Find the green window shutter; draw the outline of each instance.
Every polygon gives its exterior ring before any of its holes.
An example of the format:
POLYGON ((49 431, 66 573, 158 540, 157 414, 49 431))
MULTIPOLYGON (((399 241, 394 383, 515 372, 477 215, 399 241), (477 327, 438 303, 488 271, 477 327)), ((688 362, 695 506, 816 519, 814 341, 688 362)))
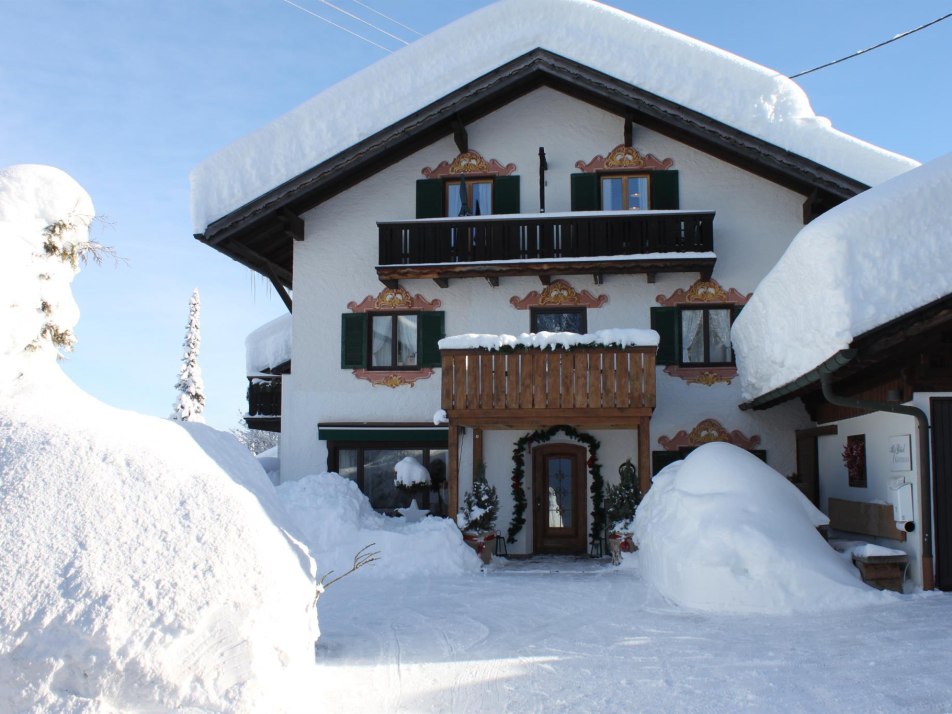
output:
POLYGON ((443 182, 439 179, 421 179, 416 181, 416 218, 436 218, 444 216, 443 201, 443 182))
POLYGON ((650 173, 651 181, 651 209, 658 210, 679 210, 679 184, 678 171, 674 170, 667 171, 655 171, 650 173))
POLYGON ((344 313, 342 317, 341 338, 341 368, 346 369, 357 369, 366 367, 368 322, 368 315, 364 313, 344 313))
POLYGON ((520 213, 520 176, 503 176, 494 179, 493 188, 494 192, 493 201, 493 214, 511 214, 520 213))
POLYGON ((677 307, 658 307, 651 309, 651 328, 658 332, 660 336, 660 342, 656 358, 656 365, 675 365, 679 364, 680 344, 679 316, 677 307))
POLYGON ((418 322, 418 337, 419 367, 441 367, 441 357, 437 342, 445 336, 444 319, 445 312, 440 311, 419 313, 417 318, 418 322))
POLYGON ((600 210, 599 195, 599 180, 597 175, 592 173, 576 173, 570 175, 571 187, 571 211, 593 211, 600 210))

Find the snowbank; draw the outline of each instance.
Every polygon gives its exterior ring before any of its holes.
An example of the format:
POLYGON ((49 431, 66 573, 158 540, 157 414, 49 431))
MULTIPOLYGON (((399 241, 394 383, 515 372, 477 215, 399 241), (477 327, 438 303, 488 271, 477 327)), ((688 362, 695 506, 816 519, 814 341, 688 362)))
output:
POLYGON ((772 271, 763 279, 733 326, 732 337, 745 399, 755 398, 806 374, 840 350, 847 348, 854 338, 909 311, 952 293, 952 273, 948 269, 948 250, 952 227, 952 154, 948 154, 855 197, 813 221, 799 233, 772 271))
POLYGON ((274 368, 291 360, 291 344, 292 334, 290 313, 279 317, 259 327, 248 335, 245 342, 247 375, 251 376, 274 368))
POLYGON ((870 185, 877 184, 915 166, 916 162, 883 150, 833 129, 827 119, 815 115, 802 88, 781 74, 704 43, 616 9, 588 0, 505 0, 479 10, 407 46, 328 89, 263 128, 224 148, 194 169, 191 175, 194 232, 204 232, 208 224, 329 158, 503 64, 539 47, 576 61, 685 106, 870 185), (439 56, 439 71, 426 71, 439 56))
POLYGON ((279 711, 311 672, 317 628, 313 564, 303 548, 286 534, 287 520, 260 466, 233 436, 205 427, 147 417, 108 407, 81 391, 56 365, 56 347, 43 327, 52 318, 62 330, 71 330, 78 315, 68 285, 76 268, 44 250, 44 227, 79 213, 88 218, 69 229, 66 244, 82 245, 93 205, 73 179, 51 167, 19 166, 0 172, 0 323, 4 328, 0 351, 0 595, 0 711, 128 711, 188 709, 246 712, 279 711), (59 299, 55 307, 44 309, 38 300, 59 299))
POLYGON ((709 443, 658 473, 636 513, 634 536, 639 546, 638 557, 645 576, 666 598, 683 607, 708 611, 774 614, 838 609, 891 601, 897 596, 864 586, 855 568, 844 561, 815 530, 829 520, 780 474, 746 451, 725 443, 709 443))
POLYGON ((277 489, 278 495, 316 559, 321 575, 331 570, 340 574, 350 569, 355 553, 373 542, 372 551, 380 551, 380 560, 360 570, 358 577, 381 578, 410 578, 478 572, 480 565, 474 550, 464 544, 461 533, 450 519, 430 517, 414 523, 377 514, 355 483, 334 473, 321 473, 281 484, 277 489))
POLYGON ((523 333, 518 336, 503 334, 480 334, 472 333, 442 338, 438 343, 439 349, 473 349, 478 348, 496 350, 521 346, 542 349, 569 348, 577 346, 616 346, 620 347, 643 346, 658 346, 660 338, 655 330, 634 328, 632 329, 607 329, 585 334, 566 332, 553 332, 523 333))

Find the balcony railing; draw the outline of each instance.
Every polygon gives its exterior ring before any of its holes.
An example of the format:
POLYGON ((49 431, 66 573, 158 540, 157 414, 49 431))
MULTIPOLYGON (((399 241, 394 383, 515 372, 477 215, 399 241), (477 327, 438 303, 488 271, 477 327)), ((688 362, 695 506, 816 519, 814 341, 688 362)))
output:
POLYGON ((480 349, 442 350, 442 406, 452 422, 472 425, 518 423, 522 422, 621 425, 631 419, 650 415, 655 405, 655 347, 594 347, 547 349, 518 347, 507 351, 480 349))
POLYGON ((399 222, 379 222, 380 265, 578 258, 713 251, 713 212, 626 211, 621 212, 537 214, 436 219, 399 222))

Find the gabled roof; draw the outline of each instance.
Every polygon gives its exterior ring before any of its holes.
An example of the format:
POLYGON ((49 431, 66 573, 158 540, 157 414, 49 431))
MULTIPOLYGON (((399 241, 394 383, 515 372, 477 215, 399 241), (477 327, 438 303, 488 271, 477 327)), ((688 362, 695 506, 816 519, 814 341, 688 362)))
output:
POLYGON ((591 0, 505 0, 468 15, 344 80, 261 129, 218 152, 192 171, 194 229, 205 241, 260 270, 268 260, 282 279, 290 277, 290 241, 281 239, 284 253, 262 247, 295 232, 292 217, 365 177, 370 172, 452 132, 455 122, 470 122, 538 86, 555 87, 687 142, 809 195, 814 188, 840 200, 915 166, 915 162, 840 133, 814 114, 803 91, 785 76, 698 41, 591 0), (434 57, 440 57, 438 70, 432 71, 434 57))
POLYGON ((817 368, 840 372, 848 349, 855 351, 847 356, 856 361, 843 374, 911 352, 914 339, 949 325, 952 302, 952 273, 949 269, 952 246, 952 153, 882 184, 838 206, 803 228, 770 273, 763 279, 731 330, 744 394, 754 407, 766 406, 803 393, 819 378, 817 368))

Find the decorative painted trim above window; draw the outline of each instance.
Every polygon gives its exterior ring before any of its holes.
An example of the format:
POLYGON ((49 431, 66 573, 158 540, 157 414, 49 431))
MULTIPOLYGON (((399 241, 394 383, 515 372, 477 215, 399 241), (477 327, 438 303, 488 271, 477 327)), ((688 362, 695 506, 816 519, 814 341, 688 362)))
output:
POLYGON ((412 296, 405 288, 385 288, 376 296, 369 295, 359 303, 352 301, 347 303, 348 309, 355 313, 360 313, 391 310, 396 311, 419 311, 423 312, 434 311, 440 308, 442 304, 439 299, 427 300, 420 294, 412 296))
POLYGON ((705 419, 700 422, 689 432, 681 430, 673 437, 660 436, 657 441, 666 451, 678 451, 685 448, 694 448, 706 443, 715 442, 727 442, 746 450, 754 450, 761 443, 760 435, 745 436, 740 430, 727 431, 720 422, 714 419, 705 419))
POLYGON ((688 366, 679 364, 678 354, 680 350, 679 343, 677 308, 693 305, 730 306, 735 316, 751 297, 752 293, 745 295, 733 288, 725 290, 716 280, 698 280, 687 289, 678 289, 669 297, 657 294, 656 301, 661 307, 652 309, 652 327, 662 334, 662 346, 659 350, 658 365, 666 365, 663 370, 666 374, 680 378, 689 383, 711 386, 718 384, 729 384, 737 374, 735 365, 715 366, 708 365, 688 366), (670 313, 667 317, 661 313, 670 313))
POLYGON ((612 171, 629 171, 633 169, 654 170, 669 170, 674 164, 673 159, 667 158, 662 160, 651 154, 642 155, 632 147, 623 144, 617 146, 609 152, 607 157, 598 154, 589 162, 577 161, 575 165, 581 172, 590 173, 612 171))
POLYGON ((753 294, 749 293, 745 296, 734 288, 725 291, 716 280, 711 279, 707 281, 698 280, 686 290, 678 289, 669 298, 662 295, 656 295, 656 301, 659 305, 669 307, 678 306, 690 303, 714 303, 744 306, 753 294))
POLYGON ((522 298, 515 296, 511 297, 510 302, 516 309, 525 310, 535 307, 569 305, 590 308, 599 308, 608 301, 608 296, 603 294, 596 297, 587 290, 577 291, 566 281, 561 279, 552 282, 541 291, 532 291, 522 298))
POLYGON ((419 370, 407 371, 382 372, 378 370, 373 371, 364 369, 357 369, 353 370, 353 374, 356 378, 366 380, 370 382, 375 386, 382 386, 394 389, 398 387, 407 385, 411 387, 415 386, 415 382, 422 379, 426 379, 432 376, 434 371, 432 368, 424 368, 419 370))
POLYGON ((472 150, 460 154, 450 162, 443 161, 434 168, 427 167, 422 170, 422 175, 428 179, 437 179, 470 174, 488 176, 509 176, 516 171, 516 165, 511 163, 504 166, 495 159, 486 160, 477 152, 472 150))

